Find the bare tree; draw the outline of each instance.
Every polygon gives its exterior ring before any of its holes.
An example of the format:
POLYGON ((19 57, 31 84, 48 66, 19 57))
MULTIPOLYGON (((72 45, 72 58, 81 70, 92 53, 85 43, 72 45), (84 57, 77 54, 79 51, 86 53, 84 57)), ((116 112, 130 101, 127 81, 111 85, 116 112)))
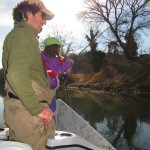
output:
POLYGON ((111 53, 115 55, 119 53, 118 50, 119 52, 118 48, 119 50, 118 43, 116 41, 112 41, 108 43, 108 53, 111 53))
POLYGON ((90 36, 86 35, 86 38, 89 43, 91 49, 91 53, 92 52, 96 51, 97 45, 99 43, 96 42, 96 38, 99 32, 98 30, 94 35, 92 28, 91 30, 90 28, 90 36))
POLYGON ((95 72, 99 71, 103 64, 103 60, 105 59, 105 53, 101 51, 98 51, 97 48, 98 45, 97 40, 98 35, 99 37, 98 33, 99 35, 99 30, 95 31, 97 32, 95 34, 92 28, 90 30, 90 35, 86 35, 86 38, 89 43, 90 49, 89 53, 88 51, 87 54, 88 58, 90 58, 93 71, 95 72))
POLYGON ((94 35, 94 33, 92 29, 90 29, 90 36, 86 35, 86 38, 89 43, 90 49, 91 62, 93 70, 93 71, 97 71, 98 66, 97 59, 98 59, 97 56, 97 47, 98 43, 96 42, 96 38, 99 32, 98 30, 94 35))
POLYGON ((109 26, 109 29, 116 39, 115 39, 118 43, 122 49, 127 59, 128 59, 132 58, 135 51, 137 52, 138 47, 133 44, 137 44, 135 37, 135 33, 144 29, 149 29, 150 27, 150 1, 148 0, 106 0, 105 2, 100 0, 85 0, 85 11, 83 11, 79 14, 79 18, 80 18, 89 23, 99 23, 101 26, 104 25, 108 28, 109 26), (125 36, 128 32, 128 36, 127 40, 125 40, 125 36), (136 47, 134 47, 135 49, 133 54, 132 48, 133 50, 133 45, 136 47))

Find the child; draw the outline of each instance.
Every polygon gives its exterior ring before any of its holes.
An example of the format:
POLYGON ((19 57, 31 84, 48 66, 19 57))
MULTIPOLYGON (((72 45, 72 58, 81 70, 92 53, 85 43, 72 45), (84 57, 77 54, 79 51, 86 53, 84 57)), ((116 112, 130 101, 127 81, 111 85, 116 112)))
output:
MULTIPOLYGON (((41 54, 43 63, 45 68, 48 73, 50 77, 50 88, 53 89, 57 89, 59 86, 59 81, 58 76, 62 74, 64 74, 71 68, 73 64, 73 60, 69 59, 63 59, 65 58, 61 56, 60 51, 64 46, 64 44, 60 43, 60 42, 57 38, 53 37, 48 37, 48 38, 44 40, 44 43, 45 47, 41 54)), ((49 105, 50 108, 54 113, 56 109, 56 95, 55 95, 52 102, 49 105)))

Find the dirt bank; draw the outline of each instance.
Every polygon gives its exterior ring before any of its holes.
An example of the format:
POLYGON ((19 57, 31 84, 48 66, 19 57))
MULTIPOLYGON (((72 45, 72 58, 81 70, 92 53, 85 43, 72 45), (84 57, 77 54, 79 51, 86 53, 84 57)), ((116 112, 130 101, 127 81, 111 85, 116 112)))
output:
POLYGON ((130 61, 126 61, 116 62, 109 64, 102 69, 98 72, 97 73, 81 74, 71 74, 70 77, 73 81, 69 86, 74 89, 87 90, 92 92, 101 93, 105 92, 106 93, 126 93, 140 95, 150 95, 150 55, 146 55, 138 59, 130 61))

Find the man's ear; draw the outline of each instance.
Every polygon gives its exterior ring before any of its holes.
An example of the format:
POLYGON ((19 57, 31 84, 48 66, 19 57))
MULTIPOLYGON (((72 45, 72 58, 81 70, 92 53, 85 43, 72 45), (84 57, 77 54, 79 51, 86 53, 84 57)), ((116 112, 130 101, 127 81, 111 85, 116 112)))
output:
POLYGON ((23 12, 23 21, 27 22, 28 20, 28 16, 26 14, 25 16, 23 12))
POLYGON ((24 13, 23 11, 19 10, 18 13, 19 20, 27 22, 28 18, 29 17, 25 14, 24 13))
POLYGON ((26 17, 29 21, 33 16, 31 12, 27 12, 26 17))

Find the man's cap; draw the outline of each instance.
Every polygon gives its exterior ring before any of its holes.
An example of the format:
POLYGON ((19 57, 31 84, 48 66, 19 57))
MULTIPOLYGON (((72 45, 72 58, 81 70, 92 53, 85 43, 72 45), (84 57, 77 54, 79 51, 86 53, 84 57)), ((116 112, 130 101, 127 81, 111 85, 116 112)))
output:
POLYGON ((53 37, 48 37, 48 38, 44 40, 44 45, 47 46, 56 44, 60 46, 61 48, 65 46, 65 45, 60 42, 57 38, 53 37))
POLYGON ((38 5, 43 13, 43 17, 47 20, 51 20, 54 16, 54 15, 51 11, 47 9, 43 2, 40 0, 25 0, 28 1, 28 4, 34 4, 38 5))

